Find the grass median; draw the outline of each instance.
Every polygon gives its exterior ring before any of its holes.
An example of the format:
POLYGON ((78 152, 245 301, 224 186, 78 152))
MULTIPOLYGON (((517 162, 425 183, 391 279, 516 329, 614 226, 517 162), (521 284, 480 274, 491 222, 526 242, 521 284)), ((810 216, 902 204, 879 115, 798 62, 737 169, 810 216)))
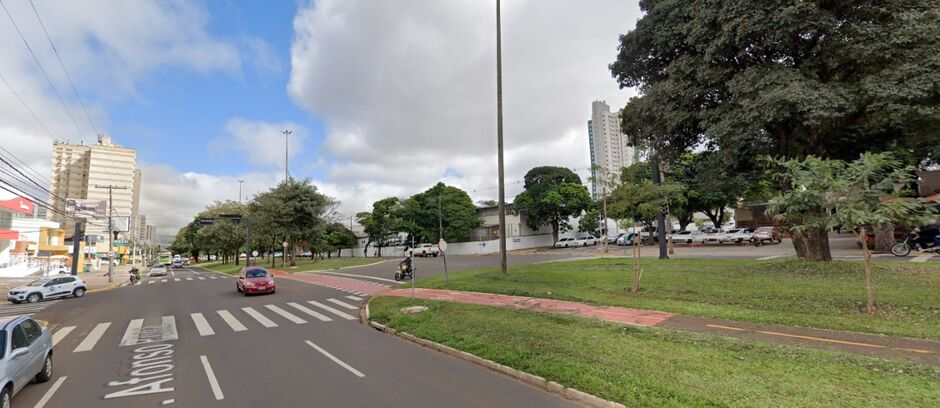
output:
POLYGON ((371 318, 396 329, 498 362, 631 407, 743 406, 790 407, 933 407, 940 398, 940 368, 880 360, 837 353, 726 338, 719 336, 662 329, 639 328, 580 318, 464 304, 380 297, 370 302, 371 318), (415 304, 428 305, 430 310, 417 315, 401 314, 398 309, 415 304))
MULTIPOLYGON (((307 259, 297 260, 297 268, 285 267, 279 261, 274 269, 284 270, 292 273, 305 272, 319 270, 332 270, 341 268, 365 265, 381 261, 381 259, 371 258, 331 258, 333 259, 315 260, 307 259)), ((230 275, 234 275, 241 271, 244 266, 244 261, 237 265, 231 263, 223 264, 219 261, 198 263, 195 266, 230 275)), ((270 263, 259 263, 258 265, 266 268, 270 268, 270 263)))
MULTIPOLYGON (((874 316, 863 313, 866 299, 862 263, 847 261, 817 263, 794 261, 712 260, 703 259, 643 260, 642 290, 636 294, 628 292, 633 276, 633 259, 599 259, 595 260, 536 264, 513 267, 504 275, 494 268, 452 273, 447 289, 549 298, 663 311, 700 316, 757 322, 886 334, 940 340, 940 265, 893 262, 876 262, 874 268, 875 299, 879 310, 874 316)), ((419 279, 419 287, 445 288, 443 276, 419 279)))

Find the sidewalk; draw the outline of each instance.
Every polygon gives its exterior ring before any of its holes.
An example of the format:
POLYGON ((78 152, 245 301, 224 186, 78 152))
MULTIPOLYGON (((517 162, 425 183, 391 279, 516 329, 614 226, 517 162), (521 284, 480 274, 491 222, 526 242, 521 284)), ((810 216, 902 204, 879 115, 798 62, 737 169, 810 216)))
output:
MULTIPOLYGON (((644 327, 668 328, 721 335, 730 337, 844 352, 891 359, 904 359, 940 367, 940 341, 925 340, 864 333, 815 329, 791 326, 763 324, 680 315, 665 312, 618 307, 598 306, 577 302, 495 294, 418 288, 413 292, 416 298, 431 300, 521 309, 535 312, 564 314, 644 327)), ((379 296, 412 297, 412 289, 392 289, 380 292, 379 296)))

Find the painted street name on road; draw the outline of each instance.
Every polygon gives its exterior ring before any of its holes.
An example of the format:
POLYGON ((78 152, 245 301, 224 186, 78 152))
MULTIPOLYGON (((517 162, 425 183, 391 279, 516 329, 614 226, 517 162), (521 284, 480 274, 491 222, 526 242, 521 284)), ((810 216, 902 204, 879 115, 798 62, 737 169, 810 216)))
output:
POLYGON ((131 322, 122 340, 121 346, 148 344, 133 350, 130 379, 111 381, 106 385, 110 387, 132 386, 104 395, 105 399, 128 397, 170 392, 174 391, 174 387, 164 385, 174 381, 173 374, 175 367, 173 359, 174 355, 173 344, 164 342, 179 340, 174 316, 164 316, 158 325, 143 326, 143 319, 131 322))

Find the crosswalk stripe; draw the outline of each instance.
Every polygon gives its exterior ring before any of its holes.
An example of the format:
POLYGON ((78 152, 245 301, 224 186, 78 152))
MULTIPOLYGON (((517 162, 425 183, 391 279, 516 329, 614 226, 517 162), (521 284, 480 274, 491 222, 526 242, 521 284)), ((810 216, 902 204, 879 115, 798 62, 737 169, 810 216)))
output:
POLYGON ((211 276, 210 279, 211 279, 215 280, 213 279, 217 279, 219 278, 215 276, 211 276))
POLYGON ((349 320, 354 320, 355 317, 344 312, 323 304, 315 301, 308 301, 307 303, 311 304, 320 308, 328 311, 342 318, 349 320))
POLYGON ((207 336, 214 335, 215 333, 202 313, 193 313, 190 315, 201 337, 202 336, 207 336))
POLYGON ((355 301, 362 301, 363 299, 357 296, 344 296, 348 299, 355 301))
POLYGON ((176 282, 179 282, 180 280, 180 278, 174 278, 175 283, 176 282))
POLYGON ((4 307, 0 308, 0 313, 14 312, 21 311, 40 311, 52 305, 40 304, 35 304, 33 305, 26 305, 18 306, 4 307))
POLYGON ((334 298, 331 298, 326 300, 332 303, 351 310, 358 310, 358 308, 347 303, 341 301, 334 298))
POLYGON ((111 324, 109 321, 105 323, 101 323, 95 326, 92 330, 72 352, 84 352, 91 351, 104 334, 111 324))
POLYGON ((287 319, 296 324, 303 324, 307 323, 307 321, 295 315, 290 313, 283 309, 277 306, 268 304, 270 305, 265 305, 265 307, 279 315, 287 319))
POLYGON ((162 327, 163 335, 162 340, 165 341, 178 340, 178 333, 175 318, 176 317, 171 315, 169 316, 162 316, 162 327))
POLYGON ((75 329, 75 326, 66 326, 56 331, 53 336, 53 347, 55 346, 75 329))
POLYGON ((266 328, 277 327, 278 325, 254 309, 250 307, 243 307, 242 310, 247 314, 252 317, 266 328))
POLYGON ((168 281, 167 279, 163 279, 162 278, 161 283, 167 283, 168 281))
POLYGON ((204 280, 207 278, 202 277, 198 277, 199 280, 204 280))
POLYGON ((152 280, 147 282, 149 283, 147 284, 152 284, 156 282, 152 280))
POLYGON ((216 312, 231 328, 233 331, 238 332, 247 330, 247 328, 230 313, 226 310, 220 310, 216 312))
POLYGON ((186 279, 187 281, 191 281, 194 279, 191 277, 187 277, 186 279))
POLYGON ((304 306, 294 302, 290 302, 287 304, 313 317, 325 322, 332 321, 332 319, 327 316, 320 313, 312 310, 304 306))
POLYGON ((120 343, 120 346, 136 345, 138 341, 140 334, 143 325, 144 319, 134 319, 129 323, 127 327, 120 343))

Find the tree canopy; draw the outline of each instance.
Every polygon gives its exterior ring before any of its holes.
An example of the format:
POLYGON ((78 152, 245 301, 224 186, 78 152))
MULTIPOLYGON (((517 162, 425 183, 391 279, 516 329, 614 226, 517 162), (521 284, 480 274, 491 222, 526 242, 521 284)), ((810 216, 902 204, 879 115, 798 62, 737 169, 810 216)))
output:
POLYGON ((459 188, 438 183, 434 186, 403 201, 397 216, 404 224, 404 230, 414 234, 421 240, 433 243, 438 242, 441 238, 440 230, 443 229, 443 239, 450 242, 460 241, 468 237, 473 229, 481 223, 472 200, 468 194, 459 188))
POLYGON ((567 223, 570 217, 579 215, 591 206, 591 199, 590 194, 577 175, 569 169, 561 167, 544 166, 531 169, 524 177, 524 191, 516 197, 514 202, 515 210, 526 214, 527 225, 531 228, 536 229, 545 225, 551 225, 554 241, 558 240, 559 232, 566 231, 572 227, 567 223))

